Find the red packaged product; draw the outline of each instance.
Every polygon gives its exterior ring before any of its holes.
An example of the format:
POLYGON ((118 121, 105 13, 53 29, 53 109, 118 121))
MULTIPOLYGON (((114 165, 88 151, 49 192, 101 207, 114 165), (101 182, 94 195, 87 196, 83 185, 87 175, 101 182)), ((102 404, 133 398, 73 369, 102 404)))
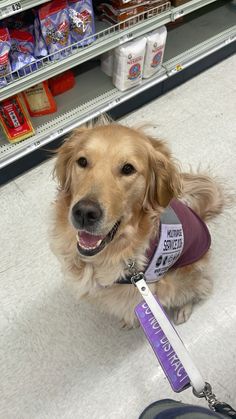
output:
MULTIPOLYGON (((50 54, 54 53, 61 49, 71 45, 72 41, 71 38, 69 20, 68 9, 68 5, 66 0, 52 0, 39 8, 39 17, 41 26, 42 34, 46 43, 48 50, 50 54)), ((58 58, 61 56, 59 54, 58 58)))
POLYGON ((23 92, 23 96, 30 116, 35 117, 49 114, 53 113, 57 111, 57 107, 56 103, 48 86, 48 82, 44 81, 28 89, 23 92))
POLYGON ((49 87, 53 96, 56 96, 65 92, 70 89, 74 87, 75 83, 75 78, 73 72, 70 70, 67 71, 54 77, 49 80, 48 79, 49 87))
POLYGON ((26 109, 25 108, 23 100, 21 99, 21 95, 17 95, 10 98, 0 102, 0 122, 8 140, 11 142, 15 142, 20 141, 27 138, 31 136, 35 133, 33 127, 31 123, 26 109))

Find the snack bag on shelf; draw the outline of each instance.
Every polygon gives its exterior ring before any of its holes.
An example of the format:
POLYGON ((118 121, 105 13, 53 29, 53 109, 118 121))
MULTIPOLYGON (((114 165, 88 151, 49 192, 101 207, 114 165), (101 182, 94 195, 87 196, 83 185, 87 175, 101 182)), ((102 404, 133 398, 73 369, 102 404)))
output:
POLYGON ((110 2, 104 2, 100 3, 97 7, 100 20, 106 21, 113 24, 124 22, 124 25, 124 27, 132 25, 145 19, 150 16, 143 13, 150 11, 152 14, 151 9, 155 9, 152 13, 157 14, 163 12, 170 7, 170 2, 163 0, 133 0, 127 3, 123 3, 122 0, 113 0, 110 2), (127 19, 130 21, 125 22, 127 19))
POLYGON ((34 135, 35 132, 32 125, 28 114, 20 95, 17 95, 0 102, 0 123, 7 138, 12 143, 20 141, 34 135))
POLYGON ((47 46, 42 35, 40 23, 38 18, 36 15, 34 22, 34 31, 35 39, 34 56, 37 58, 41 58, 47 56, 48 54, 47 46))
POLYGON ((48 80, 50 90, 53 96, 56 96, 61 94, 69 90, 74 87, 75 83, 75 79, 74 74, 72 70, 69 70, 52 78, 48 80))
POLYGON ((165 25, 152 32, 146 35, 147 42, 146 46, 146 50, 144 63, 143 78, 148 78, 154 75, 161 67, 163 59, 166 41, 167 35, 167 31, 165 25))
POLYGON ((112 50, 109 51, 101 55, 101 69, 104 73, 110 77, 112 77, 113 73, 114 59, 114 51, 112 50))
POLYGON ((33 35, 29 32, 24 30, 10 30, 11 44, 11 48, 10 53, 11 65, 12 71, 19 71, 19 74, 22 75, 28 74, 35 70, 36 68, 34 64, 36 60, 34 56, 34 39, 33 35), (25 67, 25 69, 22 68, 25 67))
POLYGON ((3 28, 1 29, 0 30, 0 87, 4 87, 7 83, 7 79, 5 77, 11 70, 10 64, 9 53, 11 45, 11 42, 9 33, 8 29, 4 28, 3 28))
POLYGON ((68 0, 68 9, 70 25, 70 30, 72 41, 72 43, 78 43, 79 41, 79 46, 81 46, 89 44, 95 40, 95 38, 90 36, 95 34, 94 13, 93 9, 92 0, 68 0), (89 40, 85 38, 90 37, 89 40))
POLYGON ((66 0, 52 0, 39 8, 39 16, 41 27, 42 34, 46 43, 49 54, 54 54, 50 59, 56 60, 68 55, 69 51, 66 50, 56 54, 58 51, 71 45, 71 38, 69 25, 68 6, 66 0))
POLYGON ((22 12, 12 16, 5 18, 3 21, 4 26, 8 28, 10 30, 23 30, 27 27, 31 25, 33 22, 32 18, 33 18, 31 11, 26 11, 28 12, 22 12))
POLYGON ((130 42, 128 42, 119 47, 115 48, 114 60, 113 83, 119 90, 123 91, 131 88, 141 83, 142 78, 144 58, 145 54, 146 38, 142 37, 130 42))
POLYGON ((23 92, 23 96, 30 116, 34 117, 41 116, 53 113, 57 111, 57 107, 56 103, 48 86, 48 82, 44 81, 44 82, 38 84, 28 89, 23 92))

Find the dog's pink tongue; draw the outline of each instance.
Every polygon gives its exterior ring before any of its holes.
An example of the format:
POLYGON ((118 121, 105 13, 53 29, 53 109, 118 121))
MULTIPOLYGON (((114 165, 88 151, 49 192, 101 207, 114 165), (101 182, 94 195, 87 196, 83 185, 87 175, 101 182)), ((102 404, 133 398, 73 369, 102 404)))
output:
POLYGON ((84 232, 79 232, 79 243, 84 247, 96 247, 97 243, 105 237, 103 236, 93 235, 83 231, 84 232))

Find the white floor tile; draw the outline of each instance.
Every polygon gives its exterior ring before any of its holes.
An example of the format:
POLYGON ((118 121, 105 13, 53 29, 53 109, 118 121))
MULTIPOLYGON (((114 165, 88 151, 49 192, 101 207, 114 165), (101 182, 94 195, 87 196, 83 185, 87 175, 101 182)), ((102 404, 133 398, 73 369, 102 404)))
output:
MULTIPOLYGON (((172 392, 141 330, 121 331, 115 319, 111 319, 84 302, 76 303, 64 284, 59 265, 49 249, 47 237, 48 220, 51 202, 55 197, 56 186, 51 176, 53 160, 42 165, 0 189, 1 209, 0 293, 1 297, 0 322, 1 333, 0 348, 0 417, 6 419, 136 419, 146 406, 157 399, 168 398, 205 405, 203 401, 195 399, 189 389, 179 395, 172 392)), ((148 121, 154 124, 152 134, 167 140, 175 155, 186 169, 190 164, 195 168, 201 163, 203 169, 210 164, 215 174, 223 177, 231 188, 236 187, 235 175, 236 129, 235 110, 236 98, 235 79, 235 57, 231 57, 213 68, 123 119, 126 123, 136 126, 148 121)), ((219 398, 236 406, 235 358, 236 348, 236 320, 235 243, 236 211, 233 207, 212 226, 213 245, 211 267, 215 284, 214 295, 204 304, 197 307, 189 321, 178 329, 193 357, 207 380, 211 381, 219 398)))

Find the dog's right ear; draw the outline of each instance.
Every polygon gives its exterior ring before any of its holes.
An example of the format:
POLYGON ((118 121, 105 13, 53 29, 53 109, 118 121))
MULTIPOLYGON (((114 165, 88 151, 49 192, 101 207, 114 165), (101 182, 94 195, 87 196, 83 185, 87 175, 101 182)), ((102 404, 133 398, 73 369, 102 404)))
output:
POLYGON ((73 157, 75 150, 76 146, 80 140, 81 135, 88 129, 85 127, 81 127, 74 130, 69 138, 65 140, 65 141, 60 148, 56 150, 57 156, 53 174, 57 181, 60 189, 61 190, 67 193, 71 192, 70 191, 71 177, 73 157))

